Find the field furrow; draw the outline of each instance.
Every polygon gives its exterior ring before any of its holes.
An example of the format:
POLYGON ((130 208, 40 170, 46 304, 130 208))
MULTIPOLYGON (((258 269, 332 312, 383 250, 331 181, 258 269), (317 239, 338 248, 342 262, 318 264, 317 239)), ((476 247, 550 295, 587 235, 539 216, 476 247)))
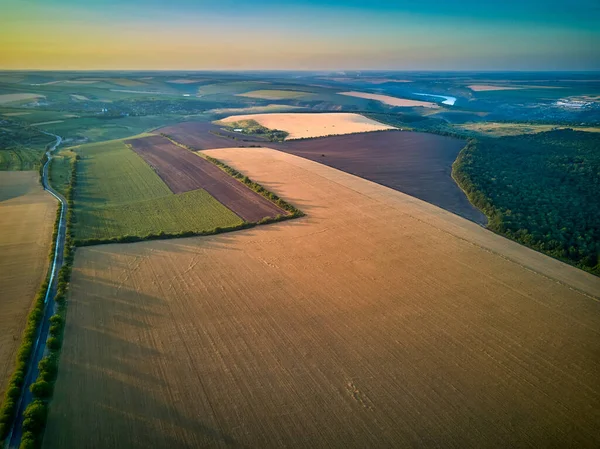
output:
POLYGON ((595 448, 600 444, 596 426, 600 418, 600 338, 600 283, 597 278, 497 236, 471 222, 393 190, 305 159, 269 149, 219 149, 207 152, 251 177, 307 213, 301 219, 208 237, 82 248, 77 252, 61 366, 43 447, 169 448, 224 447, 388 448, 403 447, 485 448, 570 446, 595 448))

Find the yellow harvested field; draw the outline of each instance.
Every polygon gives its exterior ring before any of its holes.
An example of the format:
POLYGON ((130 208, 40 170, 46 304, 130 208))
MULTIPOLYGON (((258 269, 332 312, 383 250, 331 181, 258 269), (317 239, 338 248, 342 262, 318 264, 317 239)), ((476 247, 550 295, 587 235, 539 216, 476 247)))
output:
POLYGON ((375 100, 391 106, 398 107, 415 107, 436 108, 440 106, 435 103, 424 101, 413 100, 395 97, 384 95, 360 92, 351 91, 349 92, 340 92, 337 94, 341 95, 350 96, 360 98, 375 100))
POLYGON ((394 127, 382 124, 376 121, 354 113, 273 113, 269 114, 258 114, 236 115, 225 118, 220 120, 221 122, 228 123, 244 120, 254 120, 266 128, 282 130, 289 133, 288 140, 302 138, 320 137, 330 135, 337 135, 394 129, 394 127))
POLYGON ((9 113, 4 113, 1 115, 9 117, 16 116, 22 116, 32 114, 29 112, 13 112, 9 113))
POLYGON ((267 149, 241 148, 205 151, 249 176, 307 213, 304 218, 217 236, 81 248, 77 250, 61 364, 43 447, 164 448, 231 447, 360 448, 425 447, 463 448, 500 447, 598 447, 600 414, 600 304, 589 296, 600 296, 600 279, 499 237, 470 222, 401 193, 305 159, 267 149))
POLYGON ((0 104, 4 104, 14 102, 16 101, 31 100, 44 97, 43 95, 27 93, 18 93, 14 94, 0 94, 0 104))
POLYGON ((468 85, 467 87, 476 92, 485 91, 491 91, 512 90, 519 90, 523 89, 522 87, 506 86, 483 85, 482 85, 468 85))
POLYGON ((57 204, 56 200, 38 184, 38 171, 18 171, 10 172, 2 171, 0 175, 0 402, 3 398, 7 382, 14 368, 14 361, 26 322, 26 318, 38 291, 47 273, 48 259, 57 204))
POLYGON ((54 120, 52 121, 48 121, 36 123, 31 124, 31 126, 47 125, 52 124, 62 123, 65 121, 63 120, 54 120))

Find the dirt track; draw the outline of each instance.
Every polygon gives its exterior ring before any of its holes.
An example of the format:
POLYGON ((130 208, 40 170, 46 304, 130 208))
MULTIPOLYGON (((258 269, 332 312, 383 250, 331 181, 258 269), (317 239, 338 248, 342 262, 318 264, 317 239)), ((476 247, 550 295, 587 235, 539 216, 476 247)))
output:
POLYGON ((600 296, 599 279, 502 238, 468 221, 390 189, 292 155, 261 149, 234 149, 208 152, 247 174, 308 213, 302 219, 211 237, 79 248, 74 269, 67 327, 59 375, 43 447, 166 448, 228 447, 377 448, 406 447, 483 448, 532 447, 599 447, 600 410, 600 304, 575 289, 600 296))
POLYGON ((134 151, 140 155, 157 173, 174 194, 181 193, 193 190, 204 189, 216 199, 243 219, 249 222, 255 222, 265 217, 274 217, 280 214, 285 215, 284 211, 260 195, 254 192, 232 177, 228 175, 212 163, 208 162, 189 150, 184 149, 174 144, 162 136, 152 136, 127 141, 134 151))

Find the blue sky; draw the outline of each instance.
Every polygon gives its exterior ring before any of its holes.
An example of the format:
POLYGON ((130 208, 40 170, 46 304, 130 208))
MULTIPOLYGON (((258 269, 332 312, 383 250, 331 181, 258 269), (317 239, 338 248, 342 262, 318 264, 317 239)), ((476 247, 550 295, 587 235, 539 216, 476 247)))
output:
POLYGON ((0 19, 0 68, 119 69, 385 69, 412 70, 600 70, 600 0, 554 1, 527 0, 495 2, 470 0, 456 1, 424 0, 319 1, 311 0, 290 1, 184 0, 103 0, 92 2, 73 0, 3 0, 3 15, 0 19))

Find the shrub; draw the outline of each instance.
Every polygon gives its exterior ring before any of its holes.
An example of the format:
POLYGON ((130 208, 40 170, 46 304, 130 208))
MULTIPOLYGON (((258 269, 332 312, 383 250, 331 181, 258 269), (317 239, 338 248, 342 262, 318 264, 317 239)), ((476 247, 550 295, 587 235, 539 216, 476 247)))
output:
POLYGON ((54 351, 60 349, 61 343, 61 342, 58 338, 54 337, 50 337, 49 339, 48 337, 46 344, 49 349, 54 351))
POLYGON ((31 385, 30 390, 35 397, 47 399, 47 398, 51 397, 53 390, 53 386, 50 382, 43 380, 39 380, 31 385))
POLYGON ((40 432, 44 428, 46 421, 48 409, 47 404, 40 400, 35 400, 31 402, 24 412, 24 416, 23 429, 26 432, 40 432))

